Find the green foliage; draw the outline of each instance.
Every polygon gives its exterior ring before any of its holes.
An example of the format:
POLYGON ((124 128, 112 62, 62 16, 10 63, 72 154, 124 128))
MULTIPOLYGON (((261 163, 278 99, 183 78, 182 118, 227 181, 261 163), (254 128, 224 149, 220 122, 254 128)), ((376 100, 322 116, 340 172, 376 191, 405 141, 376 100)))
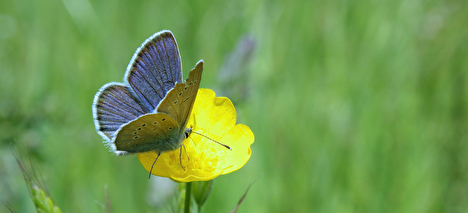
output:
POLYGON ((50 196, 39 187, 35 185, 31 185, 31 194, 32 200, 35 206, 38 213, 61 213, 60 209, 55 205, 50 197, 50 196))
POLYGON ((200 210, 204 204, 207 200, 208 199, 212 189, 213 183, 215 181, 211 180, 209 181, 201 181, 193 182, 192 185, 192 195, 199 208, 200 210))
MULTIPOLYGON (((468 86, 468 33, 467 29, 468 7, 466 1, 451 0, 407 1, 338 1, 261 1, 257 0, 233 1, 70 1, 0 0, 0 171, 1 201, 9 203, 19 212, 31 212, 34 208, 17 168, 6 147, 11 143, 28 148, 33 162, 37 163, 55 204, 64 212, 102 212, 102 208, 94 203, 105 203, 104 185, 108 186, 109 199, 113 212, 154 212, 158 207, 148 205, 148 193, 158 193, 157 189, 149 192, 147 174, 135 156, 117 157, 108 152, 94 128, 91 109, 93 96, 102 85, 111 81, 121 82, 127 65, 136 48, 149 36, 162 29, 172 30, 179 44, 185 76, 200 58, 205 60, 205 68, 201 88, 223 88, 218 79, 227 55, 236 48, 237 41, 249 33, 254 39, 256 48, 250 63, 244 69, 246 82, 239 82, 249 90, 235 102, 240 122, 249 126, 255 134, 252 158, 241 170, 218 178, 202 210, 206 212, 228 212, 233 209, 248 186, 259 174, 263 173, 239 208, 239 212, 464 212, 468 209, 468 86)), ((170 207, 161 207, 160 211, 170 211, 170 207)))

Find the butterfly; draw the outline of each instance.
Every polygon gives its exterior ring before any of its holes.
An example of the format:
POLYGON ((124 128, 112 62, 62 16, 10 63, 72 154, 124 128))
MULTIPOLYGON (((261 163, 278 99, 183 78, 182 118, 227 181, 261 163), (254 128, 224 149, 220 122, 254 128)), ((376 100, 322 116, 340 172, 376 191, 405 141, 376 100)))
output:
POLYGON ((126 70, 123 83, 112 82, 103 85, 95 95, 92 108, 95 127, 97 131, 107 143, 111 150, 118 155, 122 155, 152 151, 158 152, 158 158, 161 153, 174 150, 182 147, 184 139, 188 138, 192 132, 192 127, 187 128, 187 122, 199 89, 203 68, 203 60, 200 60, 190 72, 185 82, 182 81, 182 66, 177 44, 172 32, 165 30, 156 33, 144 41, 134 54, 126 70))

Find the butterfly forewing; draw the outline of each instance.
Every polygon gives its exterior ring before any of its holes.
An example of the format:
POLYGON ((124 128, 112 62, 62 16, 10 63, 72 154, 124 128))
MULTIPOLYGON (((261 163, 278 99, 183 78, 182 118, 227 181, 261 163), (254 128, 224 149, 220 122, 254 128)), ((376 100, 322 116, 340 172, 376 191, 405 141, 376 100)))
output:
POLYGON ((182 141, 178 141, 180 137, 176 134, 179 128, 175 121, 169 115, 162 113, 152 113, 140 117, 124 126, 118 131, 114 141, 117 150, 131 153, 144 152, 153 150, 160 151, 166 151, 175 149, 179 147, 182 141))
POLYGON ((174 37, 170 31, 162 31, 147 39, 135 53, 128 67, 125 79, 139 98, 148 111, 153 112, 163 98, 164 98, 168 91, 172 89, 177 82, 182 82, 182 70, 180 57, 176 41, 174 37))
POLYGON ((110 83, 103 86, 95 96, 93 106, 93 114, 95 122, 95 126, 97 130, 101 135, 104 134, 108 141, 116 130, 126 123, 137 118, 145 113, 149 113, 145 109, 132 94, 129 88, 124 85, 116 83, 110 83))
POLYGON ((181 132, 185 131, 185 126, 189 116, 198 91, 201 79, 203 68, 203 61, 199 61, 194 69, 189 73, 189 77, 185 83, 177 83, 174 88, 174 89, 170 91, 160 104, 157 110, 159 112, 163 112, 167 114, 172 116, 176 122, 180 125, 181 129, 180 130, 181 132))

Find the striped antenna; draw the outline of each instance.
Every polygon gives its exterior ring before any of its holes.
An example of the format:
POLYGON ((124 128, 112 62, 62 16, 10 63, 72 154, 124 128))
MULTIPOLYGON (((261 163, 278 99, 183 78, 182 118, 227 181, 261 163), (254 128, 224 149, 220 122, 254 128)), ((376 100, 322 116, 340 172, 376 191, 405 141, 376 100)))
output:
POLYGON ((212 141, 213 142, 214 142, 230 150, 232 150, 230 146, 223 144, 209 137, 197 132, 191 132, 196 134, 202 136, 212 141))

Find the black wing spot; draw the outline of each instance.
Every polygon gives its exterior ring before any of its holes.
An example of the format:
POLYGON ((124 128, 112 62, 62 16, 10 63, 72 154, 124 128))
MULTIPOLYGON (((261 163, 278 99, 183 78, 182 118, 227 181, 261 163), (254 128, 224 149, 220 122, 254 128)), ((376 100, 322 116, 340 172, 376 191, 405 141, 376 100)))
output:
POLYGON ((195 80, 194 79, 193 84, 196 84, 197 81, 195 80))
POLYGON ((144 123, 141 125, 142 127, 146 126, 146 123, 144 123))
POLYGON ((169 130, 172 130, 173 128, 174 127, 169 127, 169 130))
POLYGON ((141 131, 142 129, 143 128, 139 127, 138 126, 137 131, 141 131))
POLYGON ((139 133, 135 132, 132 134, 135 135, 139 133))
POLYGON ((163 118, 162 121, 165 121, 167 119, 163 118))
POLYGON ((188 88, 189 87, 185 86, 184 90, 187 90, 188 88))
POLYGON ((189 85, 191 86, 193 82, 190 82, 189 85))
POLYGON ((191 97, 187 97, 184 101, 185 102, 191 97))
POLYGON ((153 125, 157 125, 158 122, 156 120, 153 124, 153 125))
POLYGON ((180 96, 184 93, 180 92, 179 95, 180 96))
POLYGON ((134 139, 138 139, 138 136, 134 136, 133 140, 134 139))
POLYGON ((177 104, 178 101, 176 101, 178 100, 174 101, 174 104, 177 104))

